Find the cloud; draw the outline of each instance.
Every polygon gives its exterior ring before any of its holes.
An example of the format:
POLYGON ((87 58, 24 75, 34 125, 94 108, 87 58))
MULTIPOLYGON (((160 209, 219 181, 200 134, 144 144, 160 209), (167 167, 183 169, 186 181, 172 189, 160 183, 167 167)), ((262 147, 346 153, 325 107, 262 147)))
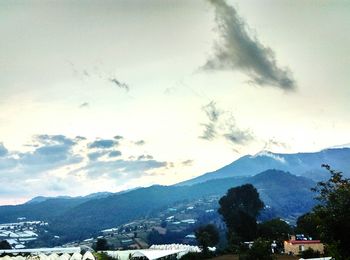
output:
POLYGON ((38 143, 38 147, 37 147, 32 151, 24 153, 18 153, 18 164, 27 167, 31 167, 37 171, 45 170, 48 168, 53 168, 61 165, 65 165, 79 162, 82 160, 82 156, 74 155, 72 149, 76 142, 72 139, 69 138, 62 135, 36 135, 33 141, 38 143))
POLYGON ((47 145, 52 144, 62 144, 70 146, 74 145, 76 142, 73 140, 63 135, 37 135, 35 136, 34 137, 34 141, 47 145))
POLYGON ((138 156, 137 160, 151 160, 155 158, 151 155, 141 155, 139 156, 138 156))
POLYGON ((86 140, 86 138, 82 136, 76 136, 75 139, 75 141, 82 141, 86 140))
POLYGON ((89 160, 94 161, 108 153, 108 151, 100 151, 96 152, 88 153, 87 155, 89 159, 89 160))
POLYGON ((237 124, 235 119, 232 114, 225 122, 225 128, 223 136, 229 141, 234 144, 238 144, 241 145, 245 144, 254 139, 253 135, 249 129, 240 129, 240 128, 237 124))
POLYGON ((216 106, 216 102, 212 101, 206 105, 202 107, 202 111, 204 111, 209 121, 208 123, 203 123, 202 125, 204 128, 203 134, 199 137, 206 140, 212 140, 216 137, 217 133, 216 127, 220 117, 221 116, 223 112, 219 110, 216 106))
POLYGON ((211 123, 205 123, 201 124, 204 128, 204 130, 201 136, 199 137, 202 139, 208 140, 212 140, 216 138, 217 134, 216 129, 216 125, 214 123, 210 122, 211 123))
POLYGON ((155 160, 129 160, 117 159, 119 160, 107 161, 91 161, 85 166, 79 169, 72 172, 71 174, 76 174, 82 171, 85 172, 88 177, 93 178, 110 178, 114 179, 118 181, 124 180, 128 180, 140 177, 148 174, 147 172, 151 170, 162 168, 167 166, 167 162, 163 162, 155 160))
POLYGON ((288 144, 284 142, 282 142, 278 140, 277 141, 275 137, 272 138, 265 142, 263 149, 264 150, 269 150, 277 147, 279 148, 283 148, 287 149, 290 148, 288 144))
POLYGON ((110 139, 100 139, 102 140, 97 140, 89 144, 88 143, 88 148, 95 148, 102 149, 111 148, 118 145, 118 142, 114 140, 110 139))
POLYGON ((122 155, 123 154, 119 151, 111 151, 108 156, 111 157, 117 157, 122 155))
POLYGON ((89 107, 89 103, 87 102, 85 102, 81 104, 80 103, 79 108, 85 108, 89 107))
POLYGON ((0 157, 2 157, 8 154, 8 150, 7 149, 3 144, 4 143, 0 143, 0 157))
MULTIPOLYGON (((22 152, 7 150, 1 142, 0 147, 2 152, 0 158, 0 183, 7 183, 11 188, 4 188, 0 190, 1 197, 13 199, 16 198, 27 198, 39 195, 54 196, 71 194, 73 189, 75 193, 84 192, 85 188, 97 187, 100 189, 109 189, 109 190, 121 188, 121 185, 132 185, 129 181, 135 179, 154 178, 165 171, 172 163, 155 159, 150 155, 133 156, 128 159, 122 157, 122 152, 114 149, 119 142, 115 139, 97 139, 87 142, 85 137, 79 136, 72 138, 62 135, 37 135, 32 138, 32 142, 22 152)), ((131 141, 127 143, 135 143, 131 141)))
POLYGON ((201 108, 205 114, 207 118, 208 122, 200 124, 204 127, 202 134, 198 137, 208 141, 214 140, 218 138, 223 138, 231 143, 235 145, 243 145, 253 140, 254 136, 252 132, 248 129, 242 129, 238 126, 234 117, 231 113, 223 111, 217 108, 216 102, 212 101, 206 105, 201 108))
POLYGON ((145 144, 146 142, 144 140, 140 140, 135 142, 136 145, 141 146, 145 144))
POLYGON ((255 36, 251 36, 248 32, 248 28, 245 22, 239 16, 234 7, 228 5, 225 0, 208 0, 214 6, 217 26, 220 36, 220 40, 214 46, 214 55, 208 59, 206 63, 202 68, 204 70, 238 70, 243 72, 249 76, 251 82, 260 86, 272 86, 287 90, 292 90, 296 88, 296 83, 289 69, 279 67, 274 53, 272 49, 263 45, 255 36))
POLYGON ((128 92, 130 90, 129 85, 123 82, 122 82, 115 78, 110 78, 109 81, 113 83, 118 87, 124 89, 128 92))
POLYGON ((191 166, 192 165, 194 161, 192 160, 186 160, 182 162, 182 165, 187 166, 191 166))

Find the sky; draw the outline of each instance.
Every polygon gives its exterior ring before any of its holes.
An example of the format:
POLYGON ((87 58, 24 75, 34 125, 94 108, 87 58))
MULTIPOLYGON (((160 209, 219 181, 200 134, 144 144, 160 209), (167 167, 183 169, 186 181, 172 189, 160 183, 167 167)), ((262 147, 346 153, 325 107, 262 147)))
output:
POLYGON ((156 184, 169 185, 218 169, 247 154, 255 154, 263 150, 283 153, 310 152, 350 142, 350 88, 348 47, 350 43, 350 1, 302 0, 147 0, 27 1, 5 0, 0 3, 0 204, 19 204, 35 196, 84 195, 101 191, 117 191, 156 184))

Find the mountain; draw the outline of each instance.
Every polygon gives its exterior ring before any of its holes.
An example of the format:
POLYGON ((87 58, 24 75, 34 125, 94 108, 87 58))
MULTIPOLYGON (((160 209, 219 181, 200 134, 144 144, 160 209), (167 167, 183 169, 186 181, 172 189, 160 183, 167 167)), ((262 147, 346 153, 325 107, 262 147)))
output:
POLYGON ((261 152, 255 155, 247 155, 242 157, 228 165, 213 172, 210 172, 195 178, 182 182, 176 185, 191 185, 214 179, 243 176, 252 176, 269 169, 276 169, 289 172, 296 175, 310 178, 316 181, 328 179, 329 175, 325 170, 321 168, 321 164, 330 164, 332 168, 343 171, 344 175, 350 177, 350 148, 335 148, 333 149, 326 149, 319 152, 309 153, 300 153, 290 154, 274 153, 266 151, 261 152))
POLYGON ((86 196, 79 196, 75 197, 67 196, 60 196, 52 197, 38 196, 33 198, 25 203, 26 204, 33 204, 42 202, 53 199, 70 199, 77 200, 75 199, 82 200, 100 198, 104 198, 109 196, 113 194, 112 192, 96 192, 98 193, 93 193, 86 196))
POLYGON ((269 170, 252 177, 238 177, 212 180, 190 186, 153 186, 146 188, 141 188, 124 193, 115 194, 102 198, 97 198, 83 201, 79 198, 61 199, 49 199, 45 201, 33 204, 25 204, 11 207, 7 206, 0 207, 0 222, 6 216, 7 221, 13 221, 23 216, 29 219, 45 220, 49 222, 49 233, 59 235, 62 243, 74 240, 81 240, 98 234, 99 230, 116 226, 130 222, 136 219, 145 218, 156 215, 162 210, 172 206, 175 202, 188 201, 193 201, 213 195, 223 196, 229 188, 248 183, 253 184, 258 190, 262 199, 269 207, 271 216, 278 216, 286 218, 294 218, 310 210, 314 204, 313 195, 310 188, 315 186, 315 182, 307 178, 295 176, 286 172, 274 170, 269 170))
POLYGON ((105 192, 100 192, 96 193, 93 193, 86 196, 82 196, 74 197, 67 196, 49 197, 39 196, 32 199, 23 204, 19 205, 12 205, 0 206, 0 223, 14 222, 20 217, 25 217, 29 220, 37 220, 50 221, 56 217, 57 217, 65 213, 64 212, 90 200, 105 198, 115 193, 105 192))

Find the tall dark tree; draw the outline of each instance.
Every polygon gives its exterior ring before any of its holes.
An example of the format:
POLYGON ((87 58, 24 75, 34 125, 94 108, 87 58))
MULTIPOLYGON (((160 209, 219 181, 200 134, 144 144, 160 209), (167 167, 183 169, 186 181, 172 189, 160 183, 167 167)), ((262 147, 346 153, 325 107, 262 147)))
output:
POLYGON ((219 241, 219 233, 216 227, 217 226, 215 226, 211 224, 207 224, 209 225, 201 226, 195 231, 195 235, 198 243, 203 249, 203 253, 206 254, 208 253, 208 246, 215 246, 219 241))
POLYGON ((241 186, 229 189, 226 194, 219 201, 220 206, 218 210, 219 214, 221 214, 226 225, 228 230, 227 236, 230 243, 233 245, 243 241, 251 241, 255 239, 257 234, 257 226, 256 219, 260 211, 264 206, 263 202, 260 199, 259 194, 254 186, 250 184, 246 184, 241 186))
POLYGON ((11 245, 7 242, 9 241, 3 240, 1 241, 0 242, 0 249, 12 249, 11 245))
POLYGON ((107 249, 109 249, 109 246, 107 240, 103 238, 101 238, 97 240, 96 244, 94 249, 97 251, 109 250, 107 249))
POLYGON ((350 259, 350 245, 349 241, 350 227, 350 180, 343 177, 342 172, 333 170, 329 165, 323 165, 321 166, 328 170, 331 175, 330 180, 323 182, 319 182, 314 190, 318 195, 317 199, 322 203, 313 209, 313 214, 315 214, 319 220, 319 224, 318 229, 320 232, 322 240, 326 242, 333 251, 333 255, 339 254, 341 259, 350 259))

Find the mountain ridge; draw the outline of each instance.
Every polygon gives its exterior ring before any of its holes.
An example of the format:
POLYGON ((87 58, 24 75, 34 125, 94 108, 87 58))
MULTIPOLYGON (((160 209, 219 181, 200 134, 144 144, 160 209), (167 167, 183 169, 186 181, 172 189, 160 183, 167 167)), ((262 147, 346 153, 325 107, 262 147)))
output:
POLYGON ((350 148, 328 148, 318 152, 288 153, 274 153, 266 151, 263 151, 254 155, 245 155, 219 169, 179 183, 175 184, 180 186, 185 185, 191 185, 208 180, 232 177, 247 176, 252 176, 269 169, 277 169, 289 172, 295 175, 307 177, 317 181, 323 180, 328 178, 327 172, 320 166, 325 163, 330 165, 334 168, 344 171, 344 175, 350 177, 350 164, 348 163, 350 160, 350 148))

